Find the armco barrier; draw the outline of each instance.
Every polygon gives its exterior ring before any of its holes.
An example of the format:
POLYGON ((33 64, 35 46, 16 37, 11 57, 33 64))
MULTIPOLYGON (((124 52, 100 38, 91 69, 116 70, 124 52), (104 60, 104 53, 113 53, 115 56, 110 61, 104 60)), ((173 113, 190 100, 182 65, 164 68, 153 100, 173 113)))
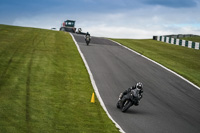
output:
POLYGON ((173 38, 165 36, 153 36, 154 41, 155 40, 164 42, 177 45, 186 47, 191 48, 193 48, 199 50, 200 48, 200 43, 199 42, 195 42, 184 40, 179 39, 177 38, 173 38))

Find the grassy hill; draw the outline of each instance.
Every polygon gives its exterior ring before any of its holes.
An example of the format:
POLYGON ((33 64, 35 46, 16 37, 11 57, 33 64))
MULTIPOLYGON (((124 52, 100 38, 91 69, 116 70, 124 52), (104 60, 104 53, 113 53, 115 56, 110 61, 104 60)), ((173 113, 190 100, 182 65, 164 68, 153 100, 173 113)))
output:
POLYGON ((147 39, 141 39, 143 40, 135 39, 112 39, 132 49, 157 62, 178 73, 187 79, 191 81, 197 85, 200 86, 200 50, 197 50, 180 46, 173 45, 158 41, 147 39))
POLYGON ((68 33, 63 32, 30 28, 17 27, 13 26, 0 25, 0 132, 5 133, 21 133, 25 132, 36 133, 40 132, 43 133, 67 132, 74 133, 95 133, 100 132, 102 133, 119 132, 115 126, 107 116, 97 100, 94 104, 90 103, 90 99, 92 95, 93 89, 87 72, 83 62, 71 37, 68 33))

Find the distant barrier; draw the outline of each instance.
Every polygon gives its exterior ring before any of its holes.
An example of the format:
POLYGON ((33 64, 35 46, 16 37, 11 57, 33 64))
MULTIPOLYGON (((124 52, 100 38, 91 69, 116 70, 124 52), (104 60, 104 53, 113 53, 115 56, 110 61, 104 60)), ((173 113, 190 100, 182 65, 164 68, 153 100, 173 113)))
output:
MULTIPOLYGON (((153 40, 161 41, 164 42, 177 45, 186 47, 191 48, 193 48, 199 50, 200 48, 200 43, 198 42, 189 41, 185 40, 182 40, 177 37, 173 38, 175 35, 168 35, 166 36, 153 36, 153 40)), ((192 35, 195 36, 197 35, 192 35)))

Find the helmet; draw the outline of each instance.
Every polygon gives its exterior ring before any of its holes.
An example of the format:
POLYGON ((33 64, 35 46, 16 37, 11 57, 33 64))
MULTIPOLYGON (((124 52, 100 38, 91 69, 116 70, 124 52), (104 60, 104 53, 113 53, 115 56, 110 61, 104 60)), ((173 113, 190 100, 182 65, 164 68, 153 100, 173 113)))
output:
POLYGON ((143 89, 143 84, 140 82, 139 81, 136 85, 136 88, 141 89, 143 89))

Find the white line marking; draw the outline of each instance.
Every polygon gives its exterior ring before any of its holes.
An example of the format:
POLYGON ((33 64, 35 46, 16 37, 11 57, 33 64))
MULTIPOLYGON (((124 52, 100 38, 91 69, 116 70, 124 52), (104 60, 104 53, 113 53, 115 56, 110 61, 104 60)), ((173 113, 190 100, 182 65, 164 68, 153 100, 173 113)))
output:
POLYGON ((90 77, 91 82, 97 97, 101 105, 110 119, 112 120, 115 125, 119 130, 121 133, 125 133, 123 130, 118 124, 111 116, 107 110, 105 105, 100 95, 94 79, 92 73, 86 60, 83 54, 80 49, 80 48, 73 35, 70 33, 71 36, 76 45, 79 52, 86 67, 90 77))
POLYGON ((199 91, 200 89, 200 87, 199 87, 193 83, 183 77, 175 72, 162 65, 155 61, 137 52, 119 43, 115 41, 111 40, 109 41, 111 41, 118 44, 119 45, 137 54, 138 55, 139 55, 144 58, 156 64, 170 72, 174 74, 180 78, 187 82, 198 89, 199 91))

